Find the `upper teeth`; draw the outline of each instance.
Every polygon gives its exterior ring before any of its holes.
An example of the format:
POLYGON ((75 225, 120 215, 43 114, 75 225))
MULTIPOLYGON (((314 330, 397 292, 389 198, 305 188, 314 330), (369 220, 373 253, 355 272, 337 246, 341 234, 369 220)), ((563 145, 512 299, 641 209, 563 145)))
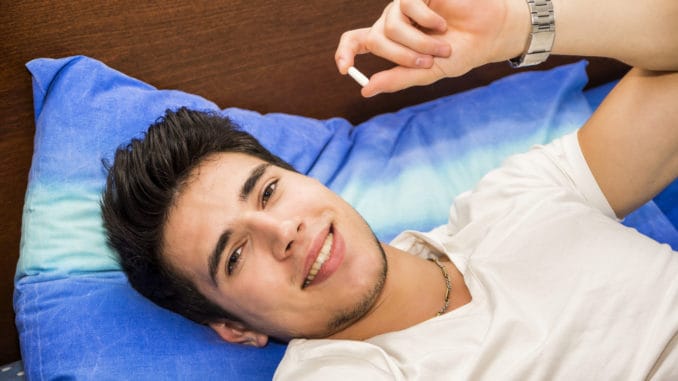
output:
POLYGON ((325 261, 329 258, 330 254, 330 250, 332 245, 333 239, 333 234, 329 233, 324 242, 322 247, 305 280, 303 287, 307 287, 314 279, 325 261))

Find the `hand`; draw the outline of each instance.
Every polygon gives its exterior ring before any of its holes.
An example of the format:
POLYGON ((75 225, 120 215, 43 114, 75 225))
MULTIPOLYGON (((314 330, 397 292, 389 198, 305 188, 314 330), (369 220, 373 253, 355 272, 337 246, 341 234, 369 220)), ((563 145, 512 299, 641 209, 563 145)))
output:
POLYGON ((345 74, 354 61, 356 54, 372 53, 396 63, 394 68, 374 74, 362 91, 363 96, 372 96, 382 92, 393 92, 412 86, 429 84, 446 77, 457 77, 483 64, 509 59, 522 53, 529 30, 529 18, 524 0, 430 0, 428 6, 424 0, 396 0, 387 6, 381 16, 372 27, 349 31, 343 34, 335 55, 336 64, 341 73, 345 74))

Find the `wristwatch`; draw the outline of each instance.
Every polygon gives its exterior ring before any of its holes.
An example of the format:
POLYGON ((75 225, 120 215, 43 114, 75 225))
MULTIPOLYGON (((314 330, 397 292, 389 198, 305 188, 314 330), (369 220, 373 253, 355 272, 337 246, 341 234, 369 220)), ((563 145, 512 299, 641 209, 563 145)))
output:
POLYGON ((528 38, 526 50, 519 56, 509 60, 510 65, 515 68, 530 66, 536 65, 545 61, 550 54, 553 44, 555 36, 555 20, 553 6, 551 0, 526 0, 530 11, 532 25, 530 34, 528 38))

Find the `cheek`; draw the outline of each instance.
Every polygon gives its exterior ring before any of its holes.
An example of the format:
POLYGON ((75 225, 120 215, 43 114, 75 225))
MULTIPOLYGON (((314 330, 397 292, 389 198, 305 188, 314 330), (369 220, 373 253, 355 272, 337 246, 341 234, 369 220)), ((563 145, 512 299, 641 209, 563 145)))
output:
POLYGON ((269 311, 280 308, 281 305, 285 305, 287 301, 293 301, 299 298, 292 295, 300 290, 294 285, 289 272, 279 268, 280 264, 271 263, 271 261, 258 255, 256 259, 248 260, 235 282, 228 286, 226 299, 231 298, 232 302, 237 303, 237 308, 244 310, 251 314, 256 312, 260 312, 265 315, 269 311))
POLYGON ((339 196, 317 180, 309 177, 303 177, 296 184, 291 184, 292 188, 291 191, 298 200, 303 200, 305 204, 320 204, 329 203, 333 204, 339 196))
POLYGON ((362 290, 366 287, 372 287, 380 275, 383 271, 384 261, 381 255, 373 245, 368 248, 365 248, 347 264, 347 269, 348 279, 345 281, 353 286, 348 289, 362 290))
POLYGON ((384 257, 380 244, 367 224, 362 218, 357 217, 351 227, 351 237, 346 238, 347 252, 347 257, 351 259, 346 263, 348 273, 350 278, 348 281, 357 288, 364 287, 372 287, 374 283, 383 273, 386 259, 384 257))

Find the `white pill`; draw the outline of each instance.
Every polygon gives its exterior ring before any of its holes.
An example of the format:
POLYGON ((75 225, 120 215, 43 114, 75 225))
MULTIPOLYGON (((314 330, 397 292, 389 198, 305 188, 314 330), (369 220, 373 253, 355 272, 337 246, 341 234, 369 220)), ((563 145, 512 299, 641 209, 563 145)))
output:
POLYGON ((348 74, 357 82, 363 87, 366 86, 369 81, 369 79, 362 73, 357 69, 355 67, 351 66, 348 70, 348 74))

